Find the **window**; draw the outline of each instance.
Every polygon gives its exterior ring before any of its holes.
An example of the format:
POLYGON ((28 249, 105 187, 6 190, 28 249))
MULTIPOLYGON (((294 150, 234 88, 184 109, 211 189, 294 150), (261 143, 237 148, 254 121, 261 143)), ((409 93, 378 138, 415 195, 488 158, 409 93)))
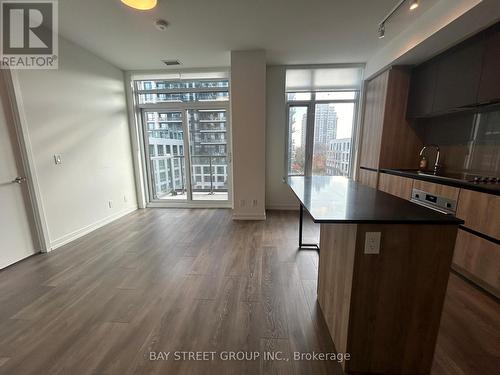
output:
POLYGON ((157 148, 158 152, 158 156, 164 156, 164 146, 162 145, 158 145, 157 148))
POLYGON ((287 146, 287 156, 286 163, 288 175, 309 175, 349 176, 351 169, 351 159, 352 149, 351 144, 358 106, 363 68, 354 66, 352 67, 297 69, 289 69, 286 73, 286 93, 288 113, 287 146))
POLYGON ((212 72, 180 72, 167 72, 154 76, 147 74, 135 74, 133 84, 136 107, 142 111, 142 125, 145 129, 145 141, 146 150, 153 144, 153 156, 146 153, 149 196, 152 201, 166 199, 192 201, 197 200, 228 201, 229 197, 227 148, 228 138, 226 134, 229 119, 227 115, 229 107, 229 88, 228 71, 212 72), (169 191, 159 191, 163 182, 159 182, 160 160, 164 160, 167 182, 169 186, 169 191), (185 182, 189 177, 191 182, 185 182))
POLYGON ((229 81, 226 79, 214 79, 210 80, 141 80, 135 81, 138 99, 140 104, 172 103, 181 102, 204 102, 225 101, 229 101, 229 81))

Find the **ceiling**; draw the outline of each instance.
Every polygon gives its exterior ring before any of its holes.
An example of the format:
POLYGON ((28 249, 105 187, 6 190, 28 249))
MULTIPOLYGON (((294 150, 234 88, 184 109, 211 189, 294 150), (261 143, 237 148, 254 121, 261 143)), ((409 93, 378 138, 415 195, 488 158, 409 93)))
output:
POLYGON ((59 0, 59 29, 62 36, 94 53, 124 70, 166 69, 160 59, 180 59, 183 68, 229 66, 229 50, 265 49, 268 64, 308 64, 365 62, 377 51, 384 47, 390 40, 427 10, 441 0, 422 0, 416 11, 410 12, 405 5, 386 26, 386 38, 378 39, 377 32, 378 24, 399 0, 162 0, 158 0, 158 6, 150 11, 137 11, 127 7, 118 0, 59 0), (165 19, 170 25, 166 31, 159 31, 153 26, 157 19, 165 19))

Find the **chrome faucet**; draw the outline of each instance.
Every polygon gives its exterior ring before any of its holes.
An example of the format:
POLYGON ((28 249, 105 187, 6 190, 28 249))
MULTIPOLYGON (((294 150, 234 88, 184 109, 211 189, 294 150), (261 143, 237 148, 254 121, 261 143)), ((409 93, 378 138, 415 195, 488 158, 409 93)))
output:
POLYGON ((440 168, 439 162, 440 156, 440 149, 438 145, 430 144, 432 145, 427 145, 422 148, 419 155, 422 157, 424 152, 427 148, 432 147, 436 149, 437 153, 435 162, 433 170, 435 175, 436 174, 440 168))

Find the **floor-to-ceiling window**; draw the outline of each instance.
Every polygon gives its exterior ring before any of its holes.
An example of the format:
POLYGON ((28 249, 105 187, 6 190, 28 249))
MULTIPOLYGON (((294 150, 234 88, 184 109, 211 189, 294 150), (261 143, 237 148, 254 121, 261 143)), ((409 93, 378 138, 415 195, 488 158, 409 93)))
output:
POLYGON ((358 109, 363 68, 358 66, 314 68, 295 68, 287 69, 286 76, 286 93, 288 117, 286 166, 288 175, 307 175, 350 176, 354 151, 353 146, 354 131, 358 109))
POLYGON ((205 203, 225 205, 230 202, 231 194, 230 171, 229 84, 227 77, 195 78, 191 75, 175 79, 161 78, 135 79, 134 85, 136 105, 141 114, 144 146, 144 158, 147 175, 147 185, 150 203, 205 203))

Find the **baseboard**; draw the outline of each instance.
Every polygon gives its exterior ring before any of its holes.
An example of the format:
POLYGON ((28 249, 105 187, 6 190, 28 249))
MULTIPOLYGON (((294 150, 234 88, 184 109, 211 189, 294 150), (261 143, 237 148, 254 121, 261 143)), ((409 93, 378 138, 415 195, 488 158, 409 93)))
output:
POLYGON ((298 211, 299 209, 299 204, 297 203, 293 205, 289 204, 277 205, 276 204, 268 205, 266 206, 266 210, 294 210, 298 211))
POLYGON ((54 250, 85 235, 97 229, 118 219, 138 209, 138 206, 132 206, 124 209, 114 214, 97 221, 80 229, 79 229, 50 242, 50 250, 54 250))
POLYGON ((266 214, 234 214, 233 212, 233 217, 232 215, 233 220, 266 220, 266 214))

